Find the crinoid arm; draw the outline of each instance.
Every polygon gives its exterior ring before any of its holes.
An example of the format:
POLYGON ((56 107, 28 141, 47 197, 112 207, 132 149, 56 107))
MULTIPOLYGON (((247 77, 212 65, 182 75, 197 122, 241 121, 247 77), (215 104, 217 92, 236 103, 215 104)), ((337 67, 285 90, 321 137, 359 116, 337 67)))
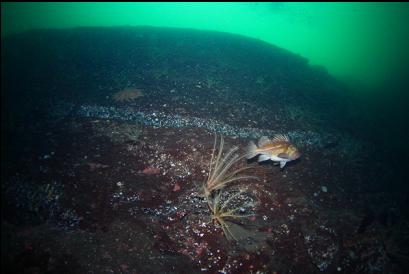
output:
POLYGON ((204 184, 204 193, 206 197, 210 196, 212 192, 222 189, 229 184, 240 180, 251 179, 259 179, 255 176, 247 175, 240 175, 238 174, 252 167, 244 167, 231 171, 234 165, 240 161, 245 158, 245 154, 241 156, 237 154, 238 147, 231 148, 228 152, 223 155, 224 141, 223 135, 220 138, 219 146, 217 156, 215 156, 216 149, 217 145, 217 137, 215 134, 215 139, 211 158, 209 166, 209 174, 207 180, 204 184))
POLYGON ((244 229, 239 229, 236 227, 241 225, 237 224, 233 221, 243 218, 254 216, 254 214, 250 214, 244 215, 236 213, 240 211, 241 207, 229 208, 228 205, 236 198, 243 193, 240 191, 228 197, 223 202, 222 197, 222 190, 219 190, 213 198, 209 197, 208 200, 208 205, 211 212, 213 221, 219 225, 222 230, 224 235, 229 242, 233 240, 238 242, 241 238, 236 236, 234 231, 240 231, 244 229))
POLYGON ((231 230, 230 227, 231 225, 235 225, 233 223, 226 221, 221 221, 220 225, 227 240, 229 241, 233 241, 233 240, 237 242, 239 241, 231 230))

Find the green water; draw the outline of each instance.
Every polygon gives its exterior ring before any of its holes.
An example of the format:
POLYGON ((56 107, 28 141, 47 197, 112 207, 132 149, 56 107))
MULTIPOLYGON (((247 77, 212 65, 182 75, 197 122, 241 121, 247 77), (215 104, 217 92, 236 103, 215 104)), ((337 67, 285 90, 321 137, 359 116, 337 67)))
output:
POLYGON ((395 81, 395 75, 407 66, 409 58, 409 3, 404 3, 1 3, 1 36, 37 28, 68 28, 82 26, 104 26, 143 25, 190 28, 222 31, 239 34, 260 39, 284 48, 309 59, 311 64, 325 66, 331 74, 351 83, 357 83, 372 87, 395 81))

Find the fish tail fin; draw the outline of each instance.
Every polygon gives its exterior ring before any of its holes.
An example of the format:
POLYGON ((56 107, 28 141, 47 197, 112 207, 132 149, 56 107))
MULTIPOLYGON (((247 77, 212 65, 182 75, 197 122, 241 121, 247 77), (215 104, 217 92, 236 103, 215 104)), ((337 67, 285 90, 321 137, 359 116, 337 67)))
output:
POLYGON ((250 142, 246 148, 246 159, 250 159, 253 158, 259 154, 257 151, 258 148, 256 144, 252 141, 250 141, 250 142))

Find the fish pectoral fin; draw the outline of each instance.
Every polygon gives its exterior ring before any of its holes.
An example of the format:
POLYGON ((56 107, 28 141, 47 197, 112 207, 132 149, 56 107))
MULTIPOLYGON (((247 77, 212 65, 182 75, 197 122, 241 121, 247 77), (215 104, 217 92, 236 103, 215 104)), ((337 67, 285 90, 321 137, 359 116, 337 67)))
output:
POLYGON ((285 161, 281 161, 280 163, 280 167, 281 169, 285 167, 284 166, 286 165, 286 162, 285 161))
POLYGON ((279 158, 285 159, 289 159, 289 155, 286 153, 281 153, 277 155, 279 158))
POLYGON ((268 155, 262 154, 261 154, 258 159, 258 162, 267 161, 265 160, 270 160, 270 157, 268 155))

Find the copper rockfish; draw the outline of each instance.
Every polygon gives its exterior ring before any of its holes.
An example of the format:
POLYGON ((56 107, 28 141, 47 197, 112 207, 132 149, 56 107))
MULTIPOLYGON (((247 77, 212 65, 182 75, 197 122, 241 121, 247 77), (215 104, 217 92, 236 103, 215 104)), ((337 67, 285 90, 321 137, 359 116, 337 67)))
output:
POLYGON ((285 166, 287 162, 298 159, 301 155, 297 148, 290 142, 289 138, 285 135, 275 135, 271 141, 267 136, 262 136, 258 142, 258 147, 254 142, 250 142, 246 150, 246 158, 251 159, 259 155, 258 162, 266 161, 267 160, 271 160, 275 162, 279 162, 281 169, 285 166))

